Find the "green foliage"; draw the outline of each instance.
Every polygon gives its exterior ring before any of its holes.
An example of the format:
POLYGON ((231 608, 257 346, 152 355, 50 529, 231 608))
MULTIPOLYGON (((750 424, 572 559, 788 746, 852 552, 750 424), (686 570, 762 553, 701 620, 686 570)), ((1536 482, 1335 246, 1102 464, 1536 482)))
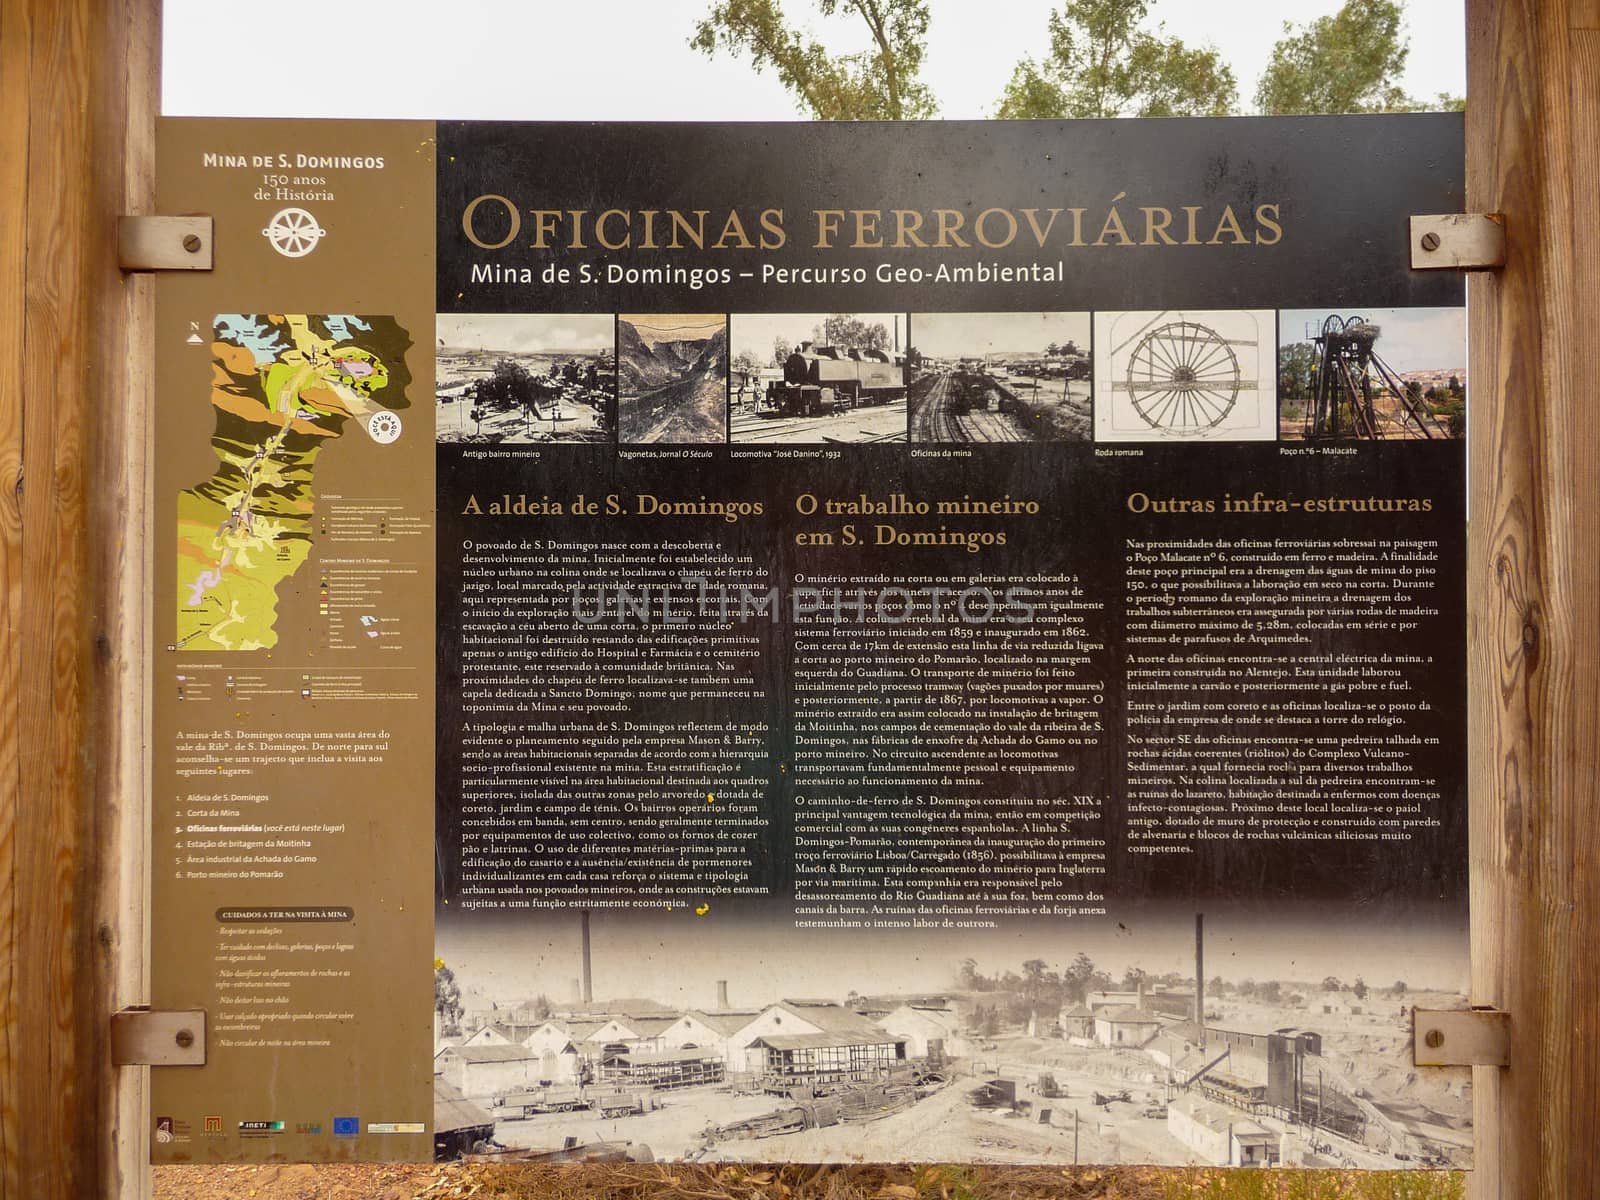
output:
POLYGON ((1050 53, 1040 62, 1025 57, 1017 65, 994 114, 1003 118, 1225 115, 1234 110, 1238 98, 1235 75, 1211 47, 1191 48, 1179 40, 1140 27, 1148 14, 1149 0, 1069 0, 1049 16, 1050 53))
POLYGON ((1337 12, 1300 27, 1285 22, 1285 37, 1276 43, 1271 61, 1261 80, 1255 98, 1259 111, 1268 115, 1316 113, 1368 113, 1439 109, 1460 111, 1465 101, 1442 93, 1430 101, 1413 100, 1399 84, 1410 50, 1401 30, 1403 3, 1399 0, 1348 0, 1337 12))
POLYGON ((816 8, 826 18, 842 10, 859 15, 872 40, 872 50, 855 54, 836 54, 789 22, 778 0, 720 0, 698 24, 689 44, 710 56, 722 51, 748 57, 758 73, 770 68, 812 117, 829 120, 914 119, 931 117, 938 111, 932 96, 919 77, 925 54, 929 17, 927 0, 816 0, 816 8))
POLYGON ((1318 363, 1318 355, 1315 345, 1310 342, 1299 342, 1281 346, 1279 353, 1279 394, 1281 399, 1306 401, 1314 398, 1315 374, 1318 363))

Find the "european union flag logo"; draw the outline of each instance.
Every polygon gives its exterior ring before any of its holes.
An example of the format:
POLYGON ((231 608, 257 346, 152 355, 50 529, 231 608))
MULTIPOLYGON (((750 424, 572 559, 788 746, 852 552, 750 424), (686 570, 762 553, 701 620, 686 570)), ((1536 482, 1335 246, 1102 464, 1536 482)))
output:
POLYGON ((335 1137, 354 1137, 359 1135, 360 1129, 360 1121, 359 1117, 335 1116, 332 1122, 332 1129, 335 1137))

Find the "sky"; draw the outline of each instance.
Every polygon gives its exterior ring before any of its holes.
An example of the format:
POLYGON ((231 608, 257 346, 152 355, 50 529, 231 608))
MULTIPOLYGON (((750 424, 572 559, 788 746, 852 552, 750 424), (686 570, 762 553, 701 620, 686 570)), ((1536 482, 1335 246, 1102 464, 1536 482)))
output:
MULTIPOLYGON (((1356 313, 1340 312, 1340 316, 1358 315, 1379 326, 1380 332, 1375 348, 1379 356, 1396 372, 1428 370, 1454 370, 1464 374, 1466 365, 1466 313, 1464 308, 1373 308, 1356 313)), ((1325 309, 1311 310, 1285 310, 1280 315, 1280 342, 1285 345, 1306 339, 1307 329, 1320 330, 1330 312, 1325 309)))
POLYGON ((484 314, 472 315, 438 314, 436 336, 441 344, 450 348, 532 353, 551 351, 572 352, 577 351, 608 352, 613 348, 614 330, 611 315, 484 314))
POLYGON ((913 331, 912 342, 924 355, 937 358, 951 358, 1016 353, 1042 353, 1050 343, 1073 342, 1086 354, 1090 343, 1090 315, 1081 313, 958 313, 914 314, 911 319, 913 331))
MULTIPOLYGON (((776 339, 782 338, 793 346, 814 338, 829 315, 824 313, 804 314, 734 314, 730 323, 730 353, 736 358, 743 354, 752 355, 758 362, 767 363, 774 352, 776 339)), ((906 318, 904 314, 878 313, 849 313, 866 325, 881 324, 888 333, 890 346, 894 346, 897 329, 902 350, 906 334, 906 318)))
MULTIPOLYGON (((759 1006, 787 996, 843 1000, 852 989, 863 994, 949 990, 963 958, 972 957, 981 973, 997 975, 1035 957, 1060 971, 1082 950, 1117 979, 1131 965, 1157 975, 1171 971, 1193 977, 1194 917, 1192 909, 1144 912, 1121 906, 1118 919, 1024 920, 993 930, 854 930, 845 938, 835 929, 810 930, 711 913, 702 921, 681 908, 674 914, 596 910, 592 917, 593 993, 597 999, 641 997, 677 1007, 713 1005, 716 980, 727 979, 733 1007, 759 1006)), ((1465 924, 1441 911, 1359 913, 1342 906, 1332 917, 1309 906, 1279 905, 1266 912, 1212 903, 1205 916, 1206 977, 1312 982, 1329 975, 1386 987, 1400 977, 1411 987, 1465 992, 1467 953, 1465 924)), ((575 912, 440 920, 437 952, 474 994, 500 1003, 545 992, 554 1000, 570 999, 581 962, 579 923, 575 912)))
MULTIPOLYGON (((594 0, 578 5, 558 5, 536 0, 340 0, 276 0, 269 10, 243 0, 165 0, 162 109, 167 115, 544 120, 792 120, 800 114, 773 74, 758 75, 744 62, 723 54, 710 60, 687 45, 697 19, 711 7, 711 0, 594 0)), ((1018 58, 1047 48, 1048 0, 933 0, 926 77, 946 118, 977 119, 989 116, 1018 58)), ((1151 16, 1188 43, 1215 45, 1234 69, 1247 106, 1286 18, 1300 24, 1337 10, 1338 0, 1221 0, 1206 4, 1153 0, 1151 16)), ((1406 7, 1411 53, 1403 83, 1410 94, 1465 93, 1463 0, 1410 0, 1406 7)), ((810 21, 828 44, 859 49, 865 38, 854 17, 810 21)), ((793 20, 815 11, 806 0, 786 0, 793 20)))

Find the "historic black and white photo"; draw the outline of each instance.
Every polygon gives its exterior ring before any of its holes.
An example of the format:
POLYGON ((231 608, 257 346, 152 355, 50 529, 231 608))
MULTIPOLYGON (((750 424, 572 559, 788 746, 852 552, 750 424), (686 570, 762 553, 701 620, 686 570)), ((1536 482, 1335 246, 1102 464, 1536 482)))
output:
POLYGON ((912 348, 908 355, 909 375, 910 440, 914 443, 964 442, 1085 441, 1092 437, 1092 346, 1089 313, 919 313, 912 316, 912 348))
POLYGON ((737 444, 905 442, 906 438, 907 317, 903 314, 736 314, 731 318, 733 361, 731 440, 737 444))
POLYGON ((436 329, 436 438, 440 443, 515 444, 550 442, 605 442, 611 440, 614 421, 616 379, 613 319, 608 315, 566 314, 439 314, 436 329))

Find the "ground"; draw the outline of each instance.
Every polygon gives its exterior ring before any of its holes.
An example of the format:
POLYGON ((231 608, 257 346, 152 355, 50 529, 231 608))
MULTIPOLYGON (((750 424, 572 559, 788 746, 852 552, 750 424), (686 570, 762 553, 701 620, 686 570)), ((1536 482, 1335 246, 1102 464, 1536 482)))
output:
POLYGON ((929 1166, 700 1166, 639 1164, 567 1167, 502 1167, 371 1164, 295 1165, 251 1167, 162 1167, 155 1170, 154 1200, 548 1200, 1005 1200, 1396 1200, 1463 1200, 1466 1178, 1458 1173, 1233 1172, 1142 1168, 1097 1168, 929 1166))
POLYGON ((904 442, 907 434, 907 411, 905 398, 885 403, 836 409, 815 417, 787 416, 773 410, 758 410, 752 406, 736 407, 731 417, 731 440, 736 443, 754 444, 773 443, 849 443, 904 442))
POLYGON ((1048 380, 1043 382, 1029 378, 983 378, 967 383, 966 404, 957 402, 958 384, 949 373, 920 378, 913 386, 910 407, 910 441, 922 443, 935 443, 1087 440, 1093 435, 1089 381, 1048 380))

